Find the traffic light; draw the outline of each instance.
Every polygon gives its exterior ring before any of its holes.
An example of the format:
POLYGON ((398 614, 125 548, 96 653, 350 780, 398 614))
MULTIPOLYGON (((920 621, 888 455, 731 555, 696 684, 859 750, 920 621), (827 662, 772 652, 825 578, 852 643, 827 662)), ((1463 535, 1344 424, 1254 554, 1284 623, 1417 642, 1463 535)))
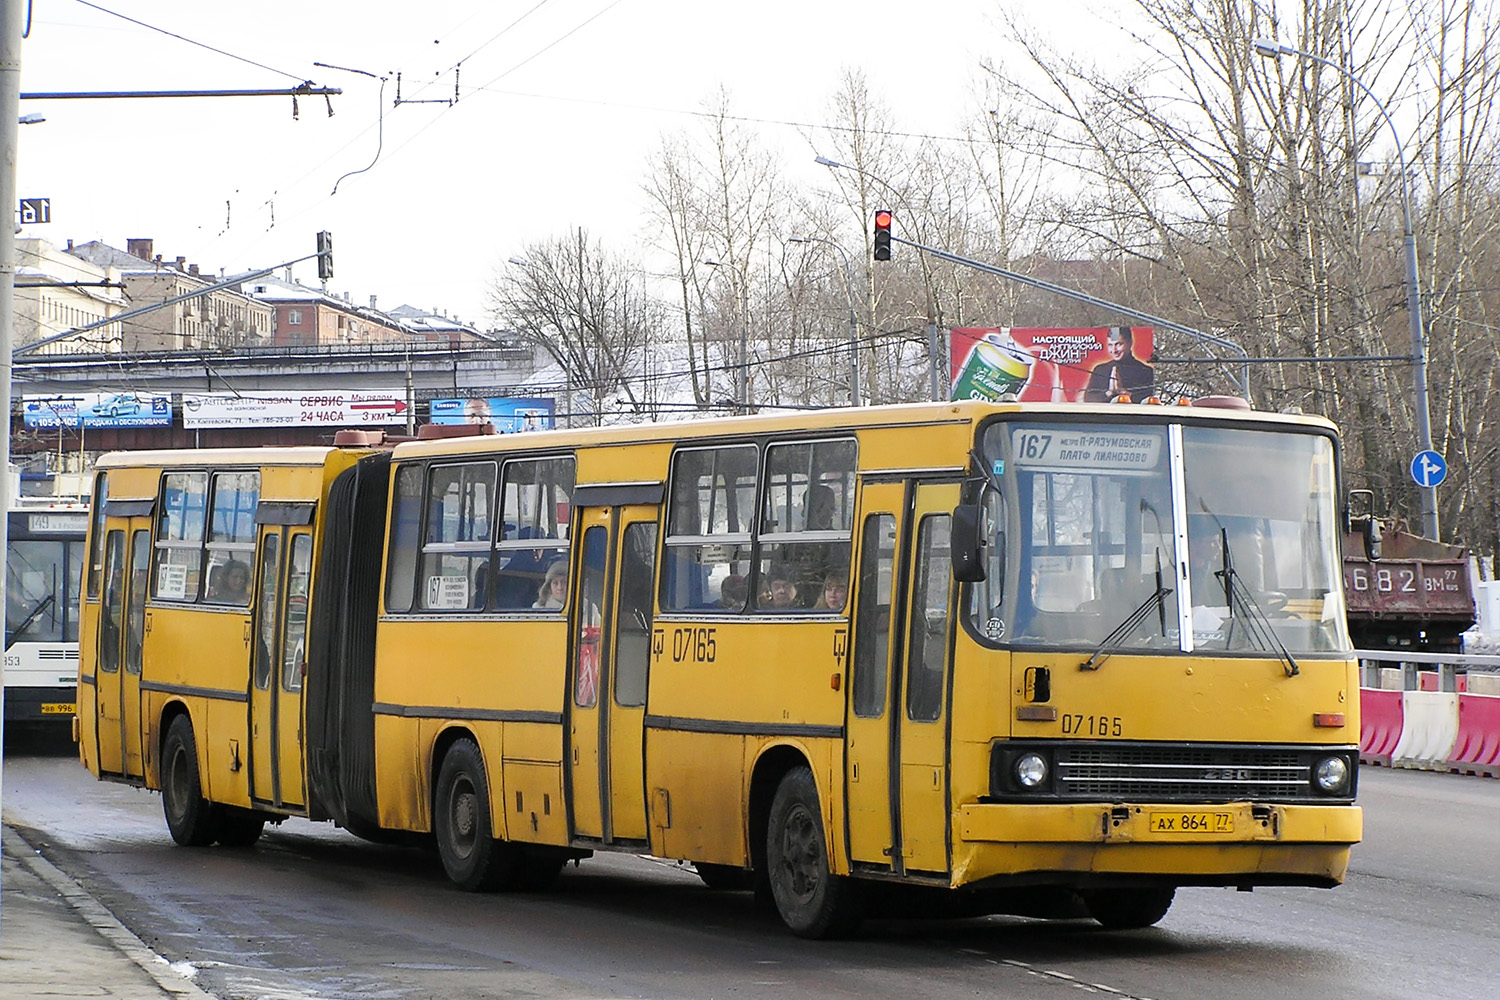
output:
POLYGON ((326 231, 319 231, 316 238, 318 262, 318 275, 320 279, 327 279, 333 277, 333 265, 331 232, 326 231))
POLYGON ((887 210, 878 210, 874 217, 874 245, 873 256, 875 261, 887 261, 891 259, 891 235, 892 213, 887 210))

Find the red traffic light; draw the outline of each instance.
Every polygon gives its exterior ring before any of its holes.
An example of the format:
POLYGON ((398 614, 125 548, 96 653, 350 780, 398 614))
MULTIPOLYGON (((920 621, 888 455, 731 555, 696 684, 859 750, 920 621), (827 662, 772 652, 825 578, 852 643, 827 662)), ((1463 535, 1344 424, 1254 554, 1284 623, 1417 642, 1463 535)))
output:
POLYGON ((889 261, 891 257, 891 235, 892 213, 888 210, 876 210, 874 217, 874 228, 873 259, 877 261, 889 261))

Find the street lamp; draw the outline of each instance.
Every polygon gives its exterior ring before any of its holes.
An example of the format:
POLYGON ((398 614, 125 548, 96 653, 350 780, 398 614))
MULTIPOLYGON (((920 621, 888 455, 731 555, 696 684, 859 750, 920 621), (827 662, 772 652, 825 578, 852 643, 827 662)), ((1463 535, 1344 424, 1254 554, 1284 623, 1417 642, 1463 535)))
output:
MULTIPOLYGON (((1292 56, 1332 67, 1353 82, 1373 103, 1392 132, 1400 166, 1407 296, 1414 382, 1413 398, 1420 449, 1424 452, 1432 451, 1432 437, 1428 401, 1426 346, 1420 303, 1417 256, 1412 217, 1413 195, 1410 176, 1400 134, 1386 108, 1370 89, 1350 70, 1338 63, 1314 54, 1259 37, 1252 41, 1252 48, 1260 56, 1275 60, 1283 56, 1292 56)), ((1439 522, 1435 486, 1419 484, 1424 536, 1439 541, 1439 522)))
POLYGON ((850 402, 851 406, 859 406, 861 402, 858 349, 858 327, 852 285, 851 258, 847 251, 835 241, 818 237, 796 237, 787 239, 787 243, 802 244, 811 244, 818 243, 830 246, 837 250, 843 258, 844 268, 844 280, 849 308, 849 331, 848 338, 849 360, 849 382, 850 402))
MULTIPOLYGON (((937 328, 938 316, 931 275, 925 254, 920 254, 919 259, 922 268, 925 290, 927 294, 930 374, 930 395, 932 400, 941 400, 946 398, 941 370, 942 352, 937 328)), ((892 194, 901 205, 904 213, 914 221, 916 217, 903 193, 881 177, 862 168, 836 161, 821 155, 815 155, 815 163, 828 168, 849 170, 873 181, 892 194)))
POLYGON ((747 276, 741 268, 731 263, 705 258, 701 263, 716 268, 726 268, 741 279, 741 325, 736 390, 737 403, 741 413, 749 411, 748 364, 749 289, 747 276))

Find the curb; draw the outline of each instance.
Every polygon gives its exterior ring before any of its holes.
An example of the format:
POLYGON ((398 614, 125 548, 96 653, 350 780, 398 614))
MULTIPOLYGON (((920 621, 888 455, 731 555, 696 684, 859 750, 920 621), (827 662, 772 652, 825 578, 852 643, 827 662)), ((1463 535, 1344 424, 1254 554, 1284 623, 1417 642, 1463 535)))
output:
POLYGON ((6 822, 3 828, 5 852, 56 891, 103 938, 146 973, 166 994, 186 1000, 218 1000, 173 968, 166 958, 155 952, 131 931, 80 883, 48 861, 21 831, 6 822))

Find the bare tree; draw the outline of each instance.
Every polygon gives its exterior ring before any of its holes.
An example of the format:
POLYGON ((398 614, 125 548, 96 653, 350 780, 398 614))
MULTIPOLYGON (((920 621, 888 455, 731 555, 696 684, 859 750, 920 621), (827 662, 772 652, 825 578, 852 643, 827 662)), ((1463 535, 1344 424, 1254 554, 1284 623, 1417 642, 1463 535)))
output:
POLYGON ((659 312, 640 287, 638 269, 609 254, 580 227, 566 238, 529 245, 514 267, 504 270, 490 286, 490 304, 496 320, 551 357, 562 371, 570 398, 575 394, 588 403, 585 413, 594 424, 603 423, 619 393, 627 413, 643 415, 649 401, 642 376, 652 331, 661 324, 659 312))

